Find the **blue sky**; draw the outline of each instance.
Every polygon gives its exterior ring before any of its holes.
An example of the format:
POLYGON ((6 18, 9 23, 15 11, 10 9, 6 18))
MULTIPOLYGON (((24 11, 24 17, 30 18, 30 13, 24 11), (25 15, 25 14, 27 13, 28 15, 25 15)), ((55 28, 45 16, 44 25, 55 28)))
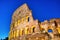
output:
POLYGON ((25 3, 27 3, 28 7, 29 5, 30 10, 32 10, 32 14, 34 19, 38 19, 40 21, 48 20, 52 18, 60 18, 60 1, 58 0, 0 0, 0 39, 3 38, 7 37, 10 29, 11 18, 14 11, 20 6, 25 3))

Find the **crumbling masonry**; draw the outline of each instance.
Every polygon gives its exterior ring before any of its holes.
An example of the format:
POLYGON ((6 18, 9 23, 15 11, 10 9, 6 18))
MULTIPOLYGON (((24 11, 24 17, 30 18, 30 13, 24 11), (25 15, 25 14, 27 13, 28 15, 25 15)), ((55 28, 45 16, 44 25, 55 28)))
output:
POLYGON ((13 14, 10 28, 9 36, 9 40, 50 40, 48 39, 53 40, 60 40, 60 19, 58 18, 54 19, 49 20, 51 21, 46 20, 43 22, 39 22, 38 20, 34 20, 32 16, 32 11, 30 10, 29 9, 27 5, 28 4, 24 4, 18 8, 13 14))

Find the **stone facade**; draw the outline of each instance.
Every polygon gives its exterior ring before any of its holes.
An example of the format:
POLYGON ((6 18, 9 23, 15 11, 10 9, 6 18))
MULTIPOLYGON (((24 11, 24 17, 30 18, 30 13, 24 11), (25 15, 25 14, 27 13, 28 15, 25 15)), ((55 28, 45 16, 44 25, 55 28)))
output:
POLYGON ((21 6, 13 13, 12 18, 10 29, 9 36, 9 40, 47 40, 52 39, 50 40, 56 40, 60 38, 59 36, 60 34, 60 19, 52 19, 49 21, 45 20, 44 22, 39 22, 38 20, 34 20, 32 16, 32 11, 30 10, 29 9, 27 5, 28 4, 24 4, 21 6), (49 32, 50 31, 52 32, 49 32), (55 39, 55 38, 56 38, 57 39, 55 39))

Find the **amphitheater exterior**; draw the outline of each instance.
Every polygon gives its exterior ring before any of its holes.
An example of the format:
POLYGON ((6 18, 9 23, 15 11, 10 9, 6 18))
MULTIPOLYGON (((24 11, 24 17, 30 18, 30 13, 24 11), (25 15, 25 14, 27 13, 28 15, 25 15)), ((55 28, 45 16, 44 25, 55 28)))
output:
POLYGON ((10 28, 9 36, 9 40, 60 40, 60 19, 58 18, 55 19, 55 18, 48 21, 48 20, 43 21, 45 22, 40 22, 36 19, 35 21, 32 15, 32 10, 29 9, 26 3, 24 4, 18 8, 16 10, 13 14, 12 17, 10 28))

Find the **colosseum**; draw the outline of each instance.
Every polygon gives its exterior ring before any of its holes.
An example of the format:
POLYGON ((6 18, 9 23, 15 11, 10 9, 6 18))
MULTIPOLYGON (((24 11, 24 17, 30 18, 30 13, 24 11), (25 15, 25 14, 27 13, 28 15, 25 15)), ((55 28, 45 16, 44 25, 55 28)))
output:
POLYGON ((10 29, 9 36, 8 40, 60 40, 60 19, 58 18, 54 19, 56 18, 50 20, 46 20, 43 22, 37 21, 39 20, 34 20, 32 14, 32 12, 28 7, 26 3, 24 4, 18 8, 17 9, 13 14, 12 17, 10 29))

